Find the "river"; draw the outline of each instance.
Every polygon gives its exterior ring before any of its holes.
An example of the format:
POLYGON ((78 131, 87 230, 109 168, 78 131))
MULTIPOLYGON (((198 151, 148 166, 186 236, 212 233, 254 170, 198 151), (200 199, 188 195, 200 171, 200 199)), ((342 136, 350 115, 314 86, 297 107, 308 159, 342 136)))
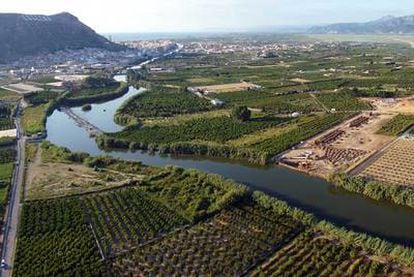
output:
MULTIPOLYGON (((140 161, 145 164, 157 166, 175 165, 181 167, 197 169, 221 175, 247 185, 254 190, 260 190, 287 201, 292 205, 302 208, 313 213, 319 217, 356 231, 361 231, 387 239, 391 241, 407 245, 414 246, 414 210, 385 202, 374 201, 358 194, 346 192, 345 190, 337 188, 322 179, 309 176, 301 173, 277 166, 261 167, 242 162, 193 156, 176 156, 152 154, 143 152, 115 151, 108 152, 99 149, 96 144, 94 138, 90 138, 87 131, 80 127, 63 112, 56 110, 48 117, 46 126, 48 135, 47 139, 57 145, 66 147, 73 151, 80 151, 95 155, 107 154, 120 158, 140 161)), ((117 132, 123 128, 112 121, 117 108, 129 98, 143 91, 130 87, 129 92, 120 98, 100 104, 93 104, 91 111, 85 112, 79 107, 72 108, 74 112, 83 117, 99 128, 107 132, 117 132)))

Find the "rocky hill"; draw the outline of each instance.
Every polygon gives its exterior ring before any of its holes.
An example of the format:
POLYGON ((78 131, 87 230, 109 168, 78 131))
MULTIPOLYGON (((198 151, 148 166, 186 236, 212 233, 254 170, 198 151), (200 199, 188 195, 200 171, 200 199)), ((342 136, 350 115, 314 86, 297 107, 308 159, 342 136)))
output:
POLYGON ((378 20, 368 22, 364 23, 342 23, 323 26, 318 26, 312 27, 309 31, 310 33, 321 34, 414 34, 414 15, 410 16, 398 17, 387 16, 378 20))
POLYGON ((111 42, 81 22, 74 16, 68 13, 62 13, 50 16, 38 15, 10 14, 0 14, 0 62, 6 62, 30 55, 45 54, 67 49, 96 48, 101 48, 109 50, 121 50, 122 46, 111 42))

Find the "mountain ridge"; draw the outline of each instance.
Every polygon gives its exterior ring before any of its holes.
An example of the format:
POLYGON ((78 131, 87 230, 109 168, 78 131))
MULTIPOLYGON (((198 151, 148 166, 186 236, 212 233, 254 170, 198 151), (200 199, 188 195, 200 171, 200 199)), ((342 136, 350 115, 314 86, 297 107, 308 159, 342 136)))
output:
POLYGON ((308 31, 309 33, 318 34, 385 34, 414 34, 414 15, 411 15, 399 17, 389 15, 379 19, 363 23, 339 23, 322 26, 317 26, 311 27, 308 31))
POLYGON ((67 12, 63 12, 52 15, 25 14, 13 13, 0 13, 0 26, 3 26, 0 30, 0 62, 9 62, 27 56, 52 53, 61 50, 71 49, 98 48, 114 51, 122 50, 123 47, 108 40, 83 23, 75 16, 67 12))

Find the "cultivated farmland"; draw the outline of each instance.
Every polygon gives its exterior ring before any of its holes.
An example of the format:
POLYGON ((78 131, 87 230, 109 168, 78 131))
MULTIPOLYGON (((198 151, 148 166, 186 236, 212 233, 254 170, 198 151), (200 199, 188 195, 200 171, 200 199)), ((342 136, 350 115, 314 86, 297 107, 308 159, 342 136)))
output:
POLYGON ((5 130, 15 129, 15 127, 12 116, 12 107, 9 105, 1 105, 0 103, 0 131, 5 130))
POLYGON ((379 260, 371 259, 353 247, 343 245, 335 241, 311 232, 304 232, 272 257, 252 272, 251 276, 279 276, 283 275, 308 276, 391 276, 409 276, 410 274, 392 266, 379 260))
POLYGON ((186 224, 186 220, 171 210, 158 203, 146 198, 143 194, 134 189, 127 189, 125 190, 82 198, 82 204, 90 220, 106 256, 110 257, 121 252, 143 244, 154 238, 186 224))
POLYGON ((297 235, 303 229, 298 222, 285 217, 275 218, 271 220, 264 217, 260 210, 253 210, 251 206, 245 209, 242 207, 224 211, 211 219, 173 234, 164 239, 137 250, 127 256, 116 260, 114 265, 115 271, 121 274, 146 275, 159 274, 163 272, 169 275, 219 275, 223 274, 229 276, 242 274, 259 261, 297 235))
POLYGON ((363 176, 367 178, 386 183, 399 185, 414 186, 414 172, 413 168, 414 146, 414 138, 401 138, 384 151, 384 152, 378 159, 366 168, 361 174, 363 176))

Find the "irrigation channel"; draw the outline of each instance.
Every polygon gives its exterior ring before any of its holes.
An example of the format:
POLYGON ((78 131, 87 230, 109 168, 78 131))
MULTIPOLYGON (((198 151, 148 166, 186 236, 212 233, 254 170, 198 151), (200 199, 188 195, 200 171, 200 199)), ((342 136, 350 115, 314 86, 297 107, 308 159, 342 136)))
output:
MULTIPOLYGON (((287 201, 292 205, 299 207, 313 213, 319 217, 333 222, 340 226, 377 236, 402 244, 414 246, 414 210, 389 203, 375 201, 354 193, 350 193, 335 187, 324 180, 306 175, 295 171, 276 166, 260 167, 241 162, 195 156, 178 156, 151 154, 143 152, 117 151, 106 151, 99 149, 95 142, 86 129, 81 127, 66 113, 56 110, 48 117, 46 126, 48 135, 47 139, 57 145, 66 147, 71 150, 86 152, 92 155, 101 155, 106 154, 125 159, 137 160, 149 165, 159 166, 174 165, 186 168, 193 168, 221 175, 247 185, 254 190, 260 190, 287 201)), ((71 111, 79 117, 83 118, 96 127, 106 132, 116 132, 123 129, 112 120, 117 108, 129 98, 143 91, 130 87, 129 92, 118 99, 99 104, 93 104, 91 111, 82 111, 81 107, 72 108, 71 111)), ((121 75, 116 78, 123 78, 121 75)))

